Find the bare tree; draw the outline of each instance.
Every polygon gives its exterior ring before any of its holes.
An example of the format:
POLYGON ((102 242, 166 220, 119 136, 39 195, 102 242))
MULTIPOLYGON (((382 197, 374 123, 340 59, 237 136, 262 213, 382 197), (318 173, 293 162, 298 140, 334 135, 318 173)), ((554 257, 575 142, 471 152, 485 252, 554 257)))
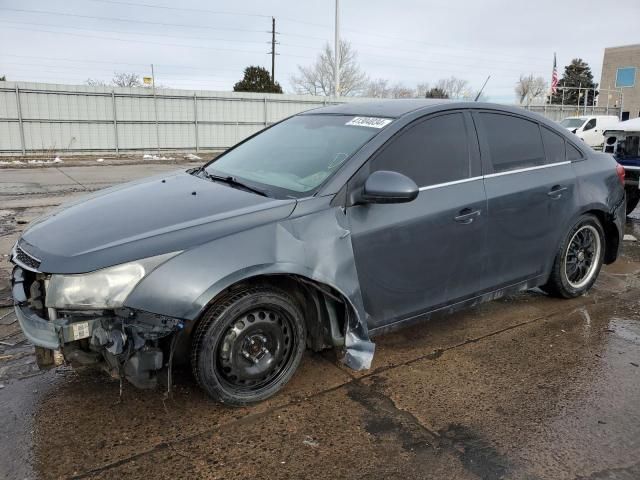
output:
POLYGON ((390 98, 390 92, 389 81, 386 79, 379 78, 370 81, 367 85, 366 89, 362 92, 364 97, 379 98, 390 98))
POLYGON ((108 86, 107 82, 103 81, 103 80, 88 78, 89 79, 85 80, 85 84, 89 86, 100 86, 105 87, 103 86, 108 86))
POLYGON ((139 75, 135 73, 121 72, 120 73, 116 72, 113 77, 111 81, 112 85, 118 87, 137 87, 144 86, 142 82, 139 75))
MULTIPOLYGON (((327 43, 313 65, 306 67, 298 66, 298 74, 291 77, 291 83, 297 93, 328 96, 335 94, 334 75, 335 68, 334 55, 331 46, 327 43)), ((361 70, 357 60, 357 54, 348 41, 340 41, 339 47, 340 65, 339 74, 340 96, 347 96, 357 95, 366 89, 368 85, 368 77, 361 70)))
POLYGON ((543 77, 534 77, 533 74, 525 75, 521 75, 515 87, 515 92, 518 97, 519 103, 528 105, 539 98, 544 98, 548 89, 548 85, 543 77))
POLYGON ((468 88, 469 84, 467 80, 460 79, 452 75, 450 78, 444 79, 439 80, 436 85, 436 88, 446 93, 447 97, 453 99, 457 99, 464 98, 468 93, 468 88))
POLYGON ((89 78, 85 81, 85 85, 94 86, 133 87, 145 87, 139 75, 135 73, 123 72, 114 72, 114 75, 110 83, 103 80, 89 78))
POLYGON ((430 87, 428 83, 418 83, 416 86, 414 94, 416 99, 417 98, 425 98, 427 93, 430 89, 430 87))
POLYGON ((397 83, 390 89, 390 94, 391 98, 397 99, 404 98, 416 98, 415 90, 407 87, 401 83, 397 83))

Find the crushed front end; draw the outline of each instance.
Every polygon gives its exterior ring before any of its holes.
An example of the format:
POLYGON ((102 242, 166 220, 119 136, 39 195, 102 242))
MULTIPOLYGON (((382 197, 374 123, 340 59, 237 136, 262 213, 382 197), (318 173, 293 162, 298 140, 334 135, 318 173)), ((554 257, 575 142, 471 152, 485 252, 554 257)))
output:
POLYGON ((158 372, 167 367, 176 335, 185 326, 182 320, 124 307, 92 309, 85 306, 78 308, 56 308, 48 298, 53 275, 39 271, 40 261, 16 245, 12 253, 12 291, 17 318, 27 339, 35 345, 39 368, 48 368, 55 364, 56 352, 60 352, 67 363, 77 368, 103 368, 114 376, 126 379, 139 388, 153 388, 157 383, 158 372))

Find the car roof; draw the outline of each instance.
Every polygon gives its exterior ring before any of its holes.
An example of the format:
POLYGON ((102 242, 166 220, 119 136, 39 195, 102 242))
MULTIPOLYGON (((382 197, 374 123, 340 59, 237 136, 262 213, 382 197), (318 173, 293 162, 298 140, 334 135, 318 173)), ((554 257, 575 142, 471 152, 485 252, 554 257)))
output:
POLYGON ((397 118, 422 110, 437 111, 439 107, 467 109, 469 108, 497 110, 502 112, 523 115, 539 121, 544 118, 538 114, 515 106, 485 102, 464 101, 447 99, 384 99, 376 101, 354 101, 317 108, 299 113, 298 115, 344 115, 397 118))
POLYGON ((306 111, 301 115, 328 114, 334 114, 398 118, 413 111, 441 104, 452 103, 452 100, 442 99, 387 99, 389 100, 369 101, 356 101, 328 106, 306 111))

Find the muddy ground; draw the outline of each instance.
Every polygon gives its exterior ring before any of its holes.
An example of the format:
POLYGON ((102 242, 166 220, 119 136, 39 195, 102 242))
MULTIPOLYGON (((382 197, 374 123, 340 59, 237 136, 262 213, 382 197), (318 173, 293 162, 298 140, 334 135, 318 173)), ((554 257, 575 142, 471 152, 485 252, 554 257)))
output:
MULTIPOLYGON (((591 294, 574 300, 556 300, 534 290, 376 338, 377 350, 372 370, 356 373, 340 366, 333 352, 307 355, 299 372, 281 394, 252 408, 233 409, 211 402, 197 389, 188 371, 177 372, 175 394, 166 400, 161 390, 141 392, 126 384, 122 403, 118 402, 119 382, 103 377, 81 377, 65 367, 43 373, 36 369, 32 349, 20 332, 7 295, 8 257, 0 257, 0 478, 422 478, 499 479, 640 479, 640 244, 625 240, 623 258, 604 269, 591 294)), ((136 165, 57 167, 46 169, 0 169, 0 253, 6 255, 26 223, 56 205, 83 192, 144 175, 175 169, 176 165, 136 165)), ((640 237, 640 215, 627 223, 627 233, 640 237)))

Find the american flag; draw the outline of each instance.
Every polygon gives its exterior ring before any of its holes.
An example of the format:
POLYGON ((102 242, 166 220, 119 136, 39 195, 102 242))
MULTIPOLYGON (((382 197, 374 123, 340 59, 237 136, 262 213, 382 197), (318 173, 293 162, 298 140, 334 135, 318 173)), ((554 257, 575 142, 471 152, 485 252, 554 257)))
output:
POLYGON ((551 84, 551 91, 554 95, 557 91, 558 79, 557 64, 556 59, 556 55, 554 52, 554 58, 552 75, 551 84))

